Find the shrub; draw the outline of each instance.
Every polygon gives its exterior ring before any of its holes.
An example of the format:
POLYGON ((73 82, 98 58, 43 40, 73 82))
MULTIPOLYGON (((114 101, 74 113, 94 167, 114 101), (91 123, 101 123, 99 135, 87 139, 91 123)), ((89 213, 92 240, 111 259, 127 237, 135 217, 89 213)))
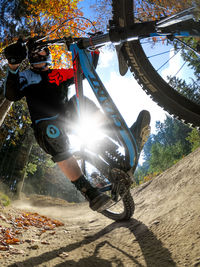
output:
POLYGON ((0 204, 5 207, 6 205, 7 207, 10 203, 11 202, 9 197, 7 195, 0 192, 0 204))

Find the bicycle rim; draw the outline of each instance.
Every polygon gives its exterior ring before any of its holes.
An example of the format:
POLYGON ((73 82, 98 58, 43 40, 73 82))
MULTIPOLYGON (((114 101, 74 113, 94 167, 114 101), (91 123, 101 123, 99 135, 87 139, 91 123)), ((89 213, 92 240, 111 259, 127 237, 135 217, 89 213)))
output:
POLYGON ((103 215, 111 219, 116 221, 127 220, 131 218, 134 212, 134 204, 133 199, 130 193, 130 191, 125 188, 121 192, 119 201, 115 203, 115 202, 106 210, 101 212, 103 215))
MULTIPOLYGON (((153 42, 149 38, 124 43, 121 51, 133 75, 146 93, 151 95, 152 98, 155 102, 177 118, 182 120, 186 123, 199 127, 200 125, 200 79, 199 72, 200 66, 195 54, 189 51, 187 46, 180 45, 180 53, 177 60, 173 66, 169 63, 165 63, 164 58, 164 54, 161 54, 161 42, 157 41, 153 42), (157 55, 153 57, 146 52, 159 51, 157 55), (184 61, 184 59, 187 60, 178 67, 180 61, 184 61), (158 66, 157 62, 160 62, 160 67, 158 66), (195 68, 192 64, 196 64, 195 68), (187 66, 187 70, 183 69, 187 66), (179 72, 178 69, 182 69, 179 72)), ((134 19, 132 10, 133 12, 133 4, 132 0, 121 1, 121 0, 117 1, 113 0, 113 22, 119 26, 131 26, 134 19)), ((166 42, 169 49, 169 51, 167 56, 169 59, 170 55, 177 52, 177 40, 175 41, 163 41, 163 46, 166 42)))

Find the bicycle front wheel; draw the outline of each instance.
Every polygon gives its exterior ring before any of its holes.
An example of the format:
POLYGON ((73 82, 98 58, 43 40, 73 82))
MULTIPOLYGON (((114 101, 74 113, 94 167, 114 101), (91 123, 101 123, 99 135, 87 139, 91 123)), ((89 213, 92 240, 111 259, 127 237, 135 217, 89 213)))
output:
MULTIPOLYGON (((126 42, 122 46, 121 51, 126 62, 132 73, 145 92, 151 96, 154 101, 168 112, 186 123, 199 127, 200 125, 200 63, 198 56, 189 50, 186 42, 179 44, 179 40, 175 39, 170 41, 171 40, 152 41, 150 37, 145 39, 140 39, 136 41, 126 42), (172 54, 177 54, 178 58, 174 61, 173 65, 170 65, 170 59, 172 54), (163 49, 168 48, 167 60, 165 60, 163 49), (174 69, 178 64, 180 71, 174 69), (180 51, 179 55, 176 51, 180 51), (147 55, 150 51, 151 55, 147 55)), ((134 19, 133 12, 133 0, 113 0, 113 20, 115 24, 121 27, 127 27, 133 24, 134 19)), ((199 30, 200 26, 199 22, 194 22, 189 26, 199 30)), ((186 41, 195 46, 198 45, 196 40, 189 38, 186 41)), ((176 30, 176 26, 174 26, 173 30, 176 30)))

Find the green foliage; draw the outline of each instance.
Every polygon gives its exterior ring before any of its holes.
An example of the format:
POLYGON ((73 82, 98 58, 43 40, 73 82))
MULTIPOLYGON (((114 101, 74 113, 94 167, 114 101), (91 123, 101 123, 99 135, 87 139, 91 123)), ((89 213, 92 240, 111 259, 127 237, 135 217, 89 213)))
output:
POLYGON ((137 185, 139 185, 141 181, 141 179, 142 179, 147 175, 149 168, 149 162, 147 159, 143 164, 138 166, 134 175, 134 178, 137 185))
POLYGON ((27 166, 26 171, 27 173, 34 174, 37 170, 37 165, 31 162, 29 162, 27 166))
POLYGON ((192 129, 181 122, 169 116, 168 115, 163 123, 156 121, 156 134, 152 134, 148 140, 144 147, 144 161, 143 165, 138 167, 135 174, 135 178, 138 184, 142 182, 150 179, 155 176, 155 172, 157 174, 162 172, 173 165, 185 156, 191 152, 192 145, 192 140, 197 141, 192 133, 192 129), (192 135, 191 139, 188 139, 188 135, 192 135))
MULTIPOLYGON (((194 71, 195 77, 196 75, 197 80, 200 80, 200 71, 199 56, 198 56, 192 51, 185 48, 187 47, 183 46, 182 52, 182 56, 184 59, 188 64, 194 71)), ((199 49, 200 42, 199 38, 189 37, 183 39, 187 44, 193 48, 198 51, 199 49)))
POLYGON ((185 139, 189 141, 192 147, 192 151, 193 151, 199 147, 200 145, 200 133, 197 129, 193 129, 189 134, 187 138, 185 139))
POLYGON ((178 142, 173 145, 169 145, 167 146, 157 143, 153 144, 151 151, 152 155, 152 156, 149 162, 150 166, 149 171, 149 173, 157 172, 161 172, 165 170, 173 165, 184 156, 184 147, 180 140, 178 142))
POLYGON ((1 150, 1 145, 6 142, 6 146, 10 146, 11 142, 15 147, 24 134, 27 128, 30 126, 31 122, 25 99, 23 99, 14 103, 12 106, 1 127, 0 136, 0 148, 1 150))
MULTIPOLYGON (((20 174, 22 174, 24 169, 25 160, 28 146, 29 146, 30 142, 26 143, 25 141, 28 130, 30 126, 30 120, 29 115, 25 101, 23 100, 14 103, 8 114, 1 127, 0 136, 0 167, 1 181, 7 184, 8 188, 15 192, 16 188, 17 182, 20 178, 20 174)), ((33 172, 33 165, 32 170, 33 172)))
POLYGON ((151 173, 147 175, 142 179, 144 180, 139 182, 141 183, 146 182, 151 180, 160 174, 162 172, 154 172, 152 173, 151 173))
MULTIPOLYGON (((192 83, 186 83, 184 80, 174 77, 170 79, 170 83, 172 87, 176 89, 180 94, 186 97, 195 103, 198 103, 199 101, 200 90, 199 85, 200 75, 196 75, 196 80, 191 80, 192 83)), ((199 58, 198 61, 199 68, 198 70, 200 74, 200 69, 199 58)), ((185 61, 189 62, 188 60, 185 61)), ((193 64, 192 62, 191 64, 193 64)))
POLYGON ((0 193, 0 204, 4 206, 6 206, 10 205, 11 202, 9 197, 5 194, 1 192, 0 193))

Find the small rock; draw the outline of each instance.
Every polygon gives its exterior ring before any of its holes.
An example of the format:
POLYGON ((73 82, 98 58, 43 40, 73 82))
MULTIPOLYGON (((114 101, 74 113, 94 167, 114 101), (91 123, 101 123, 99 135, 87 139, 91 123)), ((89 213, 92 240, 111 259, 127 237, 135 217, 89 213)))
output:
POLYGON ((9 253, 10 252, 12 254, 23 254, 26 252, 24 251, 19 249, 14 248, 10 249, 9 253))
POLYGON ((195 267, 199 267, 200 265, 200 261, 199 261, 195 263, 194 266, 195 267))
POLYGON ((90 221, 88 222, 91 223, 98 221, 98 219, 95 219, 90 221))
POLYGON ((38 242, 41 240, 37 239, 26 239, 25 242, 29 243, 38 242))
POLYGON ((62 253, 58 255, 58 256, 62 258, 65 258, 69 256, 69 254, 65 252, 62 253))
POLYGON ((41 244, 50 245, 50 242, 46 241, 41 241, 41 244))
POLYGON ((48 233, 51 235, 53 235, 57 232, 55 231, 53 232, 48 233))
POLYGON ((35 250, 39 248, 39 246, 37 244, 29 247, 27 248, 31 249, 34 249, 35 250))
POLYGON ((153 222, 152 225, 157 225, 161 222, 157 220, 153 222))

